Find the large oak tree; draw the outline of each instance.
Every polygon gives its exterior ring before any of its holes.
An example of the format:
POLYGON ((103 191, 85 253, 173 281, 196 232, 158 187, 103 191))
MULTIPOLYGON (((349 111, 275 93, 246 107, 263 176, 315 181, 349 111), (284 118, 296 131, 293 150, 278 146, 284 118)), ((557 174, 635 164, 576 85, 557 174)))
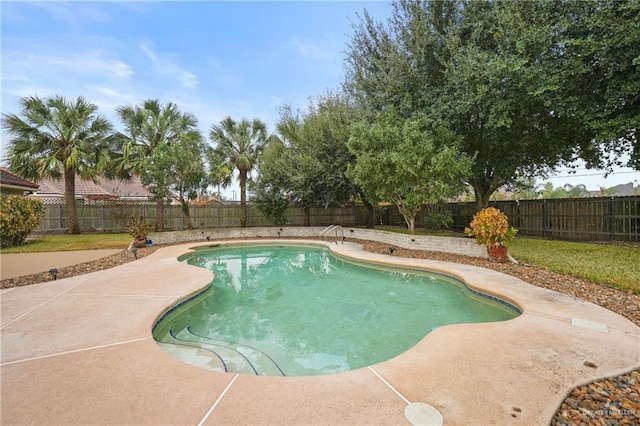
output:
POLYGON ((462 138, 461 151, 476 158, 469 182, 474 190, 478 207, 484 207, 496 189, 523 176, 541 176, 580 157, 588 159, 592 165, 603 165, 603 155, 612 153, 618 157, 624 152, 637 153, 636 127, 639 120, 638 98, 640 91, 638 80, 639 53, 637 1, 621 2, 538 1, 524 2, 498 1, 402 1, 394 4, 393 16, 385 23, 375 22, 367 13, 355 27, 347 56, 347 76, 345 87, 372 114, 394 107, 405 119, 417 112, 427 114, 462 138), (606 25, 608 17, 616 21, 615 25, 606 25))

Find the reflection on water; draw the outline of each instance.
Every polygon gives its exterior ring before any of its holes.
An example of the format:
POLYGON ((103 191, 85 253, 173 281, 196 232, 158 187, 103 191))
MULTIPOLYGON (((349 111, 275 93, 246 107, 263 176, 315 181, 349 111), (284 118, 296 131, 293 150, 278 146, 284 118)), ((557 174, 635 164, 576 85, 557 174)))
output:
POLYGON ((220 358, 221 369, 244 362, 246 366, 237 368, 250 374, 270 374, 259 369, 287 375, 311 375, 332 373, 362 367, 388 359, 410 348, 433 329, 448 324, 507 320, 517 316, 517 312, 505 305, 471 293, 460 282, 444 276, 393 269, 380 269, 353 264, 333 257, 327 249, 286 246, 281 247, 241 246, 198 251, 188 259, 188 263, 212 270, 215 276, 211 287, 197 298, 165 316, 154 330, 154 336, 161 341, 206 349, 220 358), (225 362, 225 356, 241 359, 225 362))

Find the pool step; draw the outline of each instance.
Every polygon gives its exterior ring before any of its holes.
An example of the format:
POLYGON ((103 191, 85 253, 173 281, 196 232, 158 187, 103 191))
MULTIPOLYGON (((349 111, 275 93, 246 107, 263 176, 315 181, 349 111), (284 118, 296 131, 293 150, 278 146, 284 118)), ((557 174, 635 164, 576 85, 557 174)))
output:
POLYGON ((283 372, 269 356, 254 348, 239 344, 226 342, 197 335, 187 328, 176 332, 172 331, 162 341, 164 342, 163 349, 173 355, 185 361, 208 369, 253 375, 284 376, 283 372))

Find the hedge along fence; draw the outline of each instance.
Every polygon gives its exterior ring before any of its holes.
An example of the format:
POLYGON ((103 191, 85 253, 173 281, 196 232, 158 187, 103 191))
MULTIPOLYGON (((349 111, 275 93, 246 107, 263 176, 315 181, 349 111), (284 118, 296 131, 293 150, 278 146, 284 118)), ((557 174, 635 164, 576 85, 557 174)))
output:
MULTIPOLYGON (((506 201, 491 202, 490 205, 498 208, 507 214, 511 225, 519 229, 519 235, 539 236, 562 239, 585 240, 606 240, 640 242, 640 196, 616 197, 506 201)), ((78 205, 79 226, 85 231, 112 232, 126 232, 128 222, 132 215, 142 215, 147 223, 155 223, 155 204, 150 202, 143 203, 109 202, 108 203, 78 205)), ((308 214, 308 226, 325 226, 338 223, 344 227, 361 227, 366 225, 366 209, 361 205, 353 203, 344 207, 310 208, 308 214)), ((228 204, 212 206, 192 206, 190 210, 194 228, 230 228, 239 226, 240 204, 228 204)), ((66 214, 64 205, 45 205, 45 217, 34 233, 63 232, 66 228, 66 214)), ((453 229, 461 230, 469 224, 476 211, 476 203, 449 203, 445 208, 450 211, 454 222, 453 229)), ((164 230, 185 230, 187 223, 179 205, 165 205, 164 230)), ((382 208, 378 220, 378 224, 406 226, 403 218, 394 205, 382 208)), ((247 227, 273 226, 258 210, 255 205, 249 204, 247 208, 247 227)), ((287 212, 288 218, 287 226, 306 226, 307 213, 301 207, 290 207, 287 212)), ((423 226, 428 210, 423 208, 416 218, 417 227, 423 226)))

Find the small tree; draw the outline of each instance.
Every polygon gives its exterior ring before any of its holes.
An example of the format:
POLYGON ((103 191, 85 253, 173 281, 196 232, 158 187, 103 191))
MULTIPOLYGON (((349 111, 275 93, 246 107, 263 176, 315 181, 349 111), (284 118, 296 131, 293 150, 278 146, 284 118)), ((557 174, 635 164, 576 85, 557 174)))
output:
POLYGON ((1 197, 0 220, 0 243, 3 248, 23 244, 26 238, 41 221, 44 216, 44 208, 41 201, 18 196, 12 196, 3 194, 1 197))
POLYGON ((392 202, 396 205, 403 216, 411 234, 415 233, 415 217, 424 204, 437 202, 460 193, 464 188, 464 179, 468 176, 472 162, 470 158, 460 155, 454 144, 454 137, 447 129, 433 125, 425 116, 418 116, 404 121, 393 110, 378 115, 373 125, 362 122, 355 125, 348 146, 358 159, 349 171, 349 175, 363 190, 368 199, 392 202))
POLYGON ((207 186, 206 175, 203 158, 204 148, 201 134, 197 131, 189 131, 179 136, 175 143, 159 145, 151 154, 143 175, 143 183, 147 184, 150 191, 157 197, 165 198, 174 197, 180 202, 181 209, 186 219, 186 225, 188 229, 193 229, 189 206, 191 201, 197 198, 198 192, 207 186))
POLYGON ((269 220, 276 226, 280 226, 285 225, 288 219, 287 216, 287 211, 290 203, 286 195, 279 190, 272 187, 256 186, 255 190, 252 193, 252 199, 256 204, 258 210, 269 220))

